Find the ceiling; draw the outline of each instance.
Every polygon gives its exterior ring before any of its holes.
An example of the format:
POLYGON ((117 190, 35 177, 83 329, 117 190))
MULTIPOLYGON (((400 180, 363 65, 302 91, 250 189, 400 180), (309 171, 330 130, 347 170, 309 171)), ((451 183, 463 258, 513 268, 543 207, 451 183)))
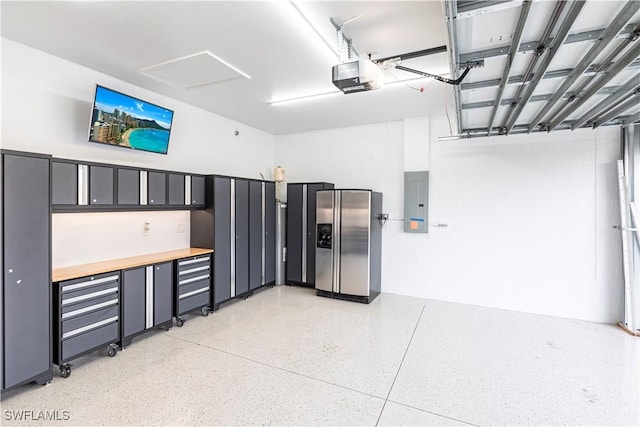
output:
POLYGON ((640 1, 588 1, 458 0, 430 1, 271 1, 159 1, 1 2, 2 36, 274 134, 281 134, 382 122, 426 115, 441 115, 445 109, 454 118, 453 131, 458 138, 634 123, 640 121, 640 39, 640 1), (459 77, 467 66, 473 67, 459 86, 449 85, 394 68, 385 70, 385 87, 381 90, 344 95, 331 84, 331 67, 339 62, 336 31, 329 18, 340 24, 350 19, 342 29, 361 57, 376 59, 447 45, 449 51, 402 61, 402 66, 453 79, 459 77), (170 83, 163 77, 173 72, 180 74, 170 83), (189 63, 171 62, 187 56, 189 63))
MULTIPOLYGON (((344 26, 343 30, 361 56, 372 54, 373 59, 445 45, 447 36, 442 3, 438 1, 366 1, 362 2, 222 1, 61 2, 1 1, 2 36, 71 61, 142 87, 274 134, 280 134, 398 120, 405 118, 442 113, 446 105, 454 113, 452 87, 399 70, 385 71, 386 83, 409 79, 419 79, 385 87, 381 90, 345 95, 336 91, 331 81, 331 66, 338 64, 336 32, 329 18, 339 23, 357 15, 363 15, 344 26), (183 74, 183 79, 195 82, 186 89, 160 81, 142 69, 206 51, 236 68, 240 73, 230 72, 214 84, 201 84, 203 80, 183 74), (330 92, 334 94, 293 102, 271 105, 274 101, 330 92)), ((404 65, 433 74, 450 76, 449 57, 445 52, 404 61, 404 65)), ((195 62, 209 60, 210 56, 200 55, 195 62)))
POLYGON ((465 66, 481 60, 482 66, 473 68, 461 85, 455 88, 459 137, 470 137, 568 129, 616 124, 628 125, 640 121, 640 59, 640 1, 622 1, 492 1, 445 1, 449 35, 454 42, 450 54, 457 76, 465 66))

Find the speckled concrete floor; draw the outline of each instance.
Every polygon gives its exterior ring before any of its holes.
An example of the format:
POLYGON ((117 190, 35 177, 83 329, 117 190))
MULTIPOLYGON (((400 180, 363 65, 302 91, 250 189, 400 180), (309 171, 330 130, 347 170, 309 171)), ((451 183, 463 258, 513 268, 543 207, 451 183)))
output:
POLYGON ((249 299, 224 306, 214 315, 188 317, 185 327, 148 333, 112 359, 101 351, 74 361, 72 376, 64 380, 57 375, 48 386, 29 385, 2 394, 2 425, 378 425, 640 425, 640 339, 629 336, 613 326, 384 294, 369 306, 317 297, 311 289, 284 286, 263 290, 249 299), (46 411, 66 420, 17 422, 12 418, 29 410, 33 419, 46 411))

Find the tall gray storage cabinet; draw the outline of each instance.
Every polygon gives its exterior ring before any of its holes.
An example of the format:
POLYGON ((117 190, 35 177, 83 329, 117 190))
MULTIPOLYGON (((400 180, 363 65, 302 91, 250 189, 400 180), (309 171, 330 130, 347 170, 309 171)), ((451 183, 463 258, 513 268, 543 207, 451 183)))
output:
POLYGON ((2 351, 0 355, 2 390, 34 381, 41 385, 52 380, 52 335, 51 312, 52 301, 50 240, 51 234, 50 157, 2 151, 2 278, 1 306, 2 351))
POLYGON ((316 193, 320 190, 333 189, 335 184, 323 182, 319 183, 288 183, 287 188, 287 232, 286 245, 287 249, 286 272, 286 283, 313 287, 315 283, 315 256, 316 240, 315 236, 316 222, 316 193))
POLYGON ((222 176, 208 176, 205 180, 205 211, 191 211, 191 247, 214 248, 213 261, 213 309, 217 310, 220 304, 239 296, 249 296, 255 290, 265 285, 275 284, 275 182, 261 181, 222 176))

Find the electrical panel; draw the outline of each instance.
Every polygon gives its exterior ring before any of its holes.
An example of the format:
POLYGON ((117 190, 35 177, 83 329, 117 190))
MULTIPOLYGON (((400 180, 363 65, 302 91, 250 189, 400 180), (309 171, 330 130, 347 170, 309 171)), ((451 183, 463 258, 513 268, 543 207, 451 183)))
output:
POLYGON ((428 195, 429 171, 413 171, 404 173, 404 232, 411 233, 428 233, 428 195))

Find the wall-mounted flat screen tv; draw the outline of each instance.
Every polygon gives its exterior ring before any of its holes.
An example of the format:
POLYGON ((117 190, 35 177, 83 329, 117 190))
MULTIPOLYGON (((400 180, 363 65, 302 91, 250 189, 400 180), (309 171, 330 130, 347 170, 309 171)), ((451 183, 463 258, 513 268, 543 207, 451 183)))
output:
POLYGON ((94 142, 156 153, 167 154, 173 116, 173 111, 101 86, 97 84, 94 101, 89 136, 89 141, 94 142))

